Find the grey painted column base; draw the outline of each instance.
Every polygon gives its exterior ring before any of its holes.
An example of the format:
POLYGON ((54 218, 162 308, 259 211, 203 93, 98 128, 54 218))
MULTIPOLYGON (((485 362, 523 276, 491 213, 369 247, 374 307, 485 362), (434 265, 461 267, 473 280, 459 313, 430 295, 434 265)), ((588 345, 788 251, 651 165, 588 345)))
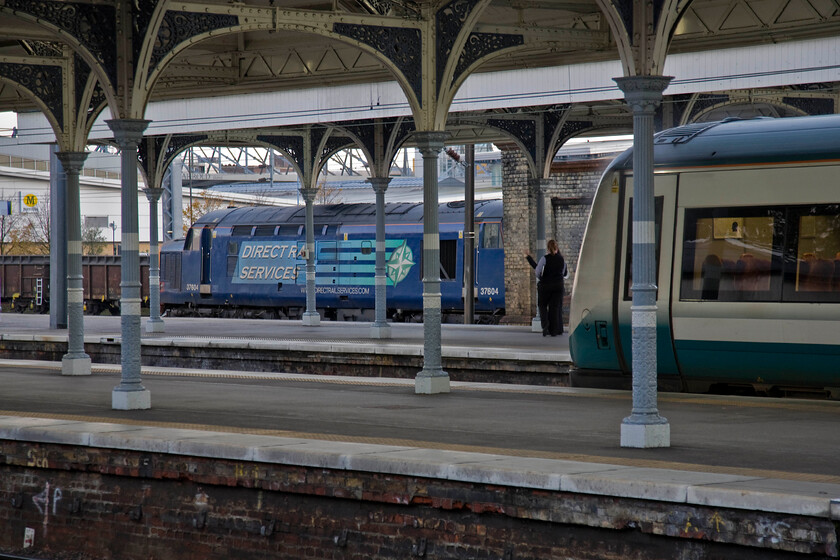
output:
POLYGON ((634 76, 615 79, 633 113, 633 171, 634 175, 632 225, 633 230, 632 251, 631 359, 633 408, 630 416, 623 420, 621 428, 621 447, 653 448, 670 446, 670 428, 667 420, 659 415, 657 400, 658 385, 657 340, 657 307, 654 175, 654 114, 662 99, 662 94, 672 78, 660 76, 634 76))
POLYGON ((652 424, 630 424, 625 421, 621 426, 621 447, 642 448, 653 448, 670 447, 670 425, 666 420, 662 423, 652 424))
POLYGON ((537 333, 542 331, 541 318, 540 320, 539 314, 532 319, 531 324, 531 332, 537 333))
POLYGON ((150 121, 135 119, 106 120, 121 151, 121 200, 122 238, 120 316, 121 332, 121 384, 112 391, 112 407, 116 410, 137 410, 150 408, 150 393, 141 384, 141 285, 139 258, 138 184, 137 170, 138 146, 150 121))
POLYGON ((145 326, 145 331, 148 333, 165 333, 165 323, 162 319, 158 318, 151 318, 146 321, 145 326))
POLYGON ((302 314, 302 322, 304 326, 320 326, 320 314, 316 312, 312 313, 306 313, 302 314))
POLYGON ((423 182, 424 186, 422 266, 424 346, 423 351, 424 368, 415 376, 415 393, 420 394, 448 393, 450 389, 449 374, 442 369, 442 301, 440 273, 440 248, 438 169, 438 155, 443 149, 447 133, 436 131, 415 132, 414 138, 423 158, 423 182))
POLYGON ((151 400, 150 391, 146 389, 131 391, 122 391, 116 388, 112 392, 112 409, 117 410, 145 410, 151 408, 151 400))
POLYGON ((450 378, 448 373, 439 371, 432 372, 428 372, 424 370, 417 374, 415 378, 415 394, 427 394, 450 393, 450 378))
POLYGON ((371 325, 370 334, 370 338, 375 339, 391 339, 391 327, 388 323, 382 324, 377 324, 375 323, 371 325))
POLYGON ((91 359, 88 355, 74 356, 65 355, 62 359, 62 375, 71 376, 78 376, 91 375, 91 359))

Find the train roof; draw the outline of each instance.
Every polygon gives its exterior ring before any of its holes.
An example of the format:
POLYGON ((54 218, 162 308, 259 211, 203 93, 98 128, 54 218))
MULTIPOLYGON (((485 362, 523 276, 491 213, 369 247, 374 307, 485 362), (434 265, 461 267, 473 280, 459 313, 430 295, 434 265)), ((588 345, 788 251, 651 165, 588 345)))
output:
MULTIPOLYGON (((276 207, 272 206, 228 208, 211 212, 196 220, 195 225, 203 225, 212 224, 216 226, 275 224, 305 224, 305 206, 276 207)), ((369 224, 375 222, 376 205, 372 203, 360 203, 356 204, 331 204, 314 206, 314 223, 338 223, 345 224, 362 223, 369 224)), ((401 223, 423 223, 423 203, 390 203, 385 205, 386 220, 395 220, 401 223)), ((477 221, 484 219, 502 219, 502 200, 484 200, 475 202, 475 216, 477 221)), ((441 221, 463 220, 465 205, 463 201, 440 204, 441 221)))
MULTIPOLYGON (((836 160, 840 160, 840 114, 817 116, 781 118, 761 117, 750 119, 727 119, 716 122, 695 123, 662 131, 654 136, 654 164, 656 168, 687 167, 836 160)), ((634 149, 630 148, 613 161, 608 170, 632 170, 634 149)))

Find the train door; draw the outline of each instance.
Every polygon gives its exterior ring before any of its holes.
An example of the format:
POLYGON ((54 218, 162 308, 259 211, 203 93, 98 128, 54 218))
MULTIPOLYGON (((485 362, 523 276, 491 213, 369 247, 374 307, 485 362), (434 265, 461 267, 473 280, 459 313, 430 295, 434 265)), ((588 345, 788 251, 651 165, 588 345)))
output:
MULTIPOLYGON (((655 176, 654 188, 655 204, 655 230, 657 270, 656 274, 657 292, 657 366, 659 375, 678 375, 671 334, 670 312, 673 242, 678 176, 673 174, 655 176)), ((631 349, 632 259, 633 227, 632 221, 633 191, 632 177, 627 177, 624 192, 620 261, 618 265, 615 299, 617 320, 613 323, 617 330, 615 338, 618 342, 623 371, 629 374, 631 369, 631 349)))
POLYGON ((211 294, 211 254, 213 231, 210 227, 205 227, 201 230, 200 239, 200 293, 202 296, 211 294))
POLYGON ((493 311, 504 307, 504 253, 502 241, 501 222, 484 222, 479 224, 478 231, 478 242, 475 251, 475 275, 476 311, 493 311))

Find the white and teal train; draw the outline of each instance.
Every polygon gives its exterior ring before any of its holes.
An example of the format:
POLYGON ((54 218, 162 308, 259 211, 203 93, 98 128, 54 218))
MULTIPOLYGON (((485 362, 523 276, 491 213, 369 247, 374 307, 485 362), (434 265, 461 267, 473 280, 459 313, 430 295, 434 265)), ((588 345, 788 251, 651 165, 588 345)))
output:
MULTIPOLYGON (((706 391, 721 386, 742 387, 772 394, 805 389, 840 398, 840 115, 778 119, 763 118, 694 124, 665 131, 655 136, 655 179, 657 266, 657 349, 660 386, 693 391, 706 391)), ((595 197, 576 273, 570 312, 570 346, 575 368, 573 383, 586 384, 612 377, 630 378, 631 326, 631 223, 633 196, 632 149, 608 166, 595 197)))

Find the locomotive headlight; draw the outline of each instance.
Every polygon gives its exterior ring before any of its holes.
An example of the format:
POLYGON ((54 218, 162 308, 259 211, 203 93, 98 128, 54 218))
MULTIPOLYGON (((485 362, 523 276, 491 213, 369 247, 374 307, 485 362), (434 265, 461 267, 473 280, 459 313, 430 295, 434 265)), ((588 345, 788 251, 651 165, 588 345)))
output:
POLYGON ((591 314, 589 309, 584 309, 581 318, 581 323, 584 329, 588 332, 591 327, 591 321, 590 316, 591 314))

